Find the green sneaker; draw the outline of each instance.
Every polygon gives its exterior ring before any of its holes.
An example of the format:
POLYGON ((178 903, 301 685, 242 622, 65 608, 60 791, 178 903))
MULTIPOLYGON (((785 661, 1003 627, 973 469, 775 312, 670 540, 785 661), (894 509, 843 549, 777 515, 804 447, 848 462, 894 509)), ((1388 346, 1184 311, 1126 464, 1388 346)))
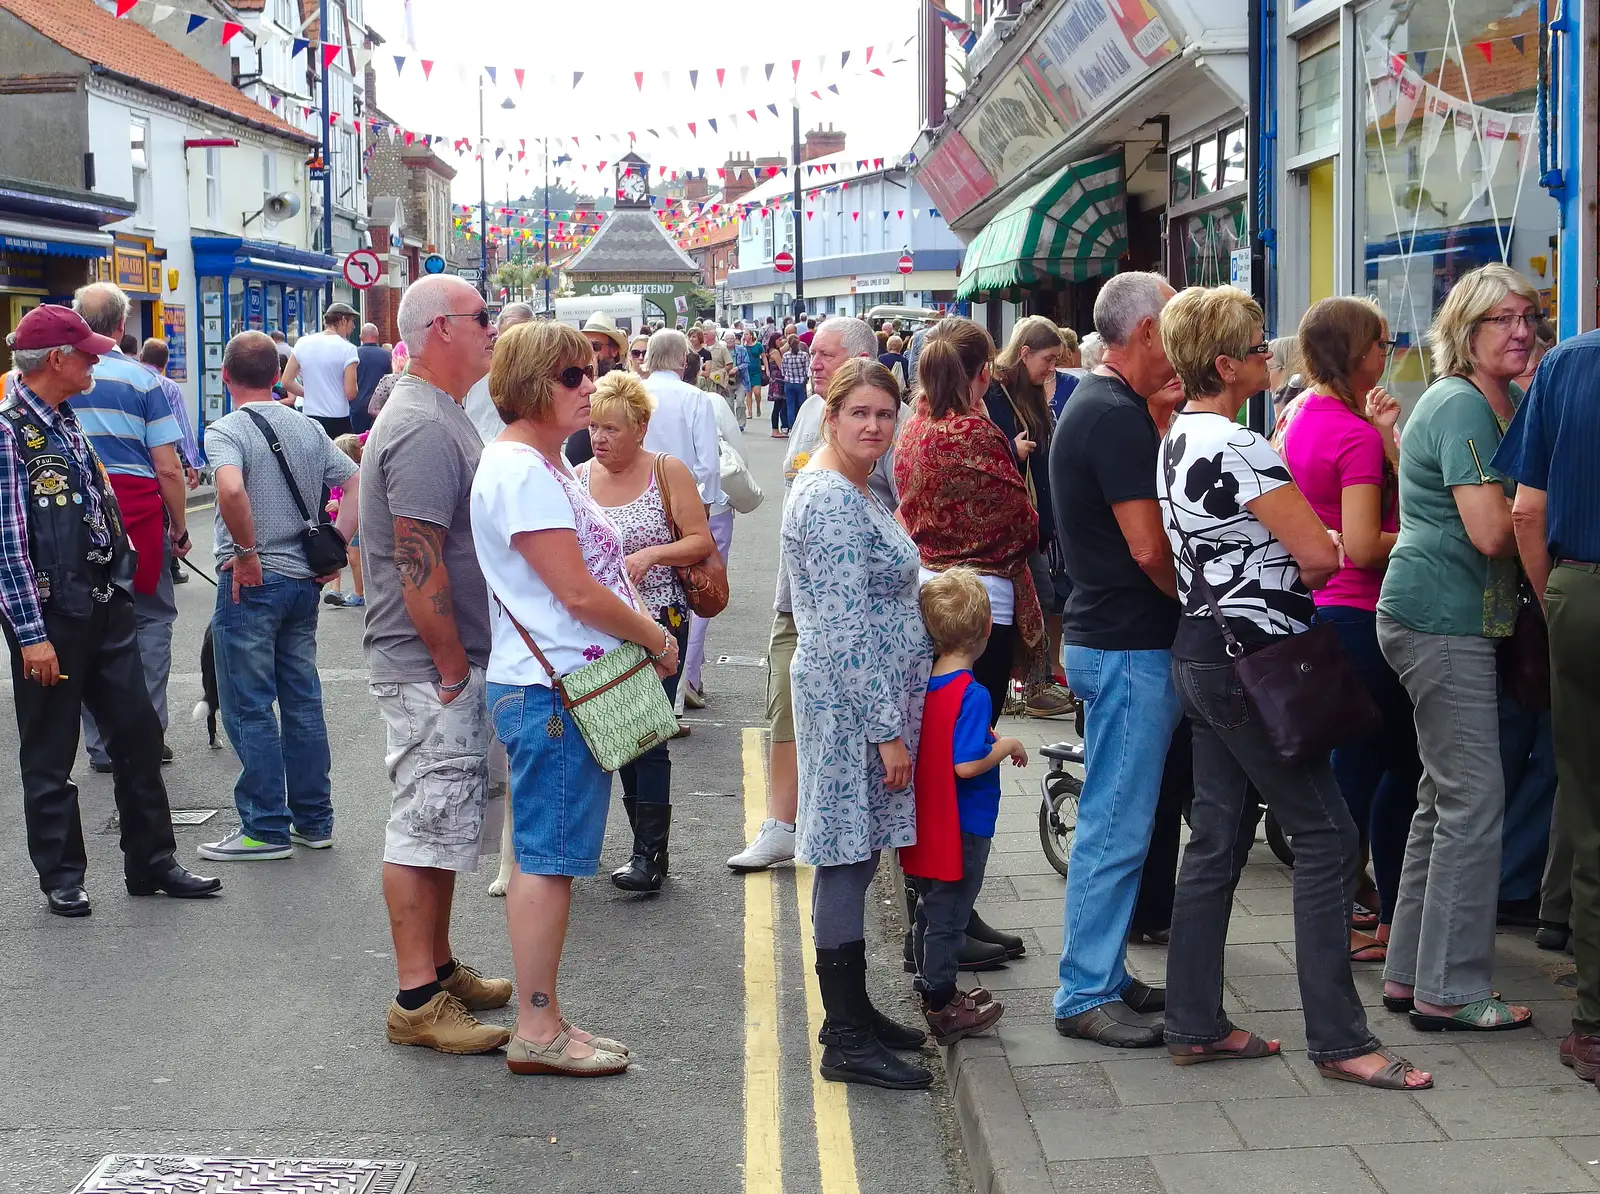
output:
POLYGON ((262 842, 246 835, 241 828, 219 841, 199 845, 197 853, 206 859, 220 861, 251 860, 272 860, 290 858, 294 852, 292 844, 279 845, 262 842))

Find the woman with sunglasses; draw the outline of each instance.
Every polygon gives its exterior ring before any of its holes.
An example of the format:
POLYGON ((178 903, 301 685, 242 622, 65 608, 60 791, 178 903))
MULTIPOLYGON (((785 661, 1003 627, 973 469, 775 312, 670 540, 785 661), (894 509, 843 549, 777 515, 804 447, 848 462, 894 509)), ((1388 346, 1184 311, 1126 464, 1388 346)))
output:
POLYGON ((1376 630, 1383 655, 1411 696, 1422 774, 1401 873, 1384 977, 1384 1003, 1393 1011, 1409 1010, 1412 1026, 1427 1031, 1498 1031, 1531 1023, 1530 1009, 1502 1002, 1491 987, 1506 794, 1501 755, 1496 646, 1513 633, 1518 611, 1519 572, 1509 504, 1514 484, 1491 467, 1492 457, 1521 397, 1514 385, 1534 347, 1538 294, 1519 273, 1492 263, 1457 280, 1427 334, 1436 380, 1417 401, 1401 439, 1398 467, 1400 522, 1377 603, 1376 630))
POLYGON ((493 636, 487 675, 491 722, 509 754, 513 819, 511 846, 517 866, 508 885, 507 916, 519 998, 516 1030, 505 1051, 512 1072, 583 1076, 620 1073, 629 1063, 625 1045, 578 1029, 566 1020, 555 989, 569 915, 572 877, 592 875, 598 870, 611 788, 611 776, 600 768, 530 643, 536 644, 557 674, 566 675, 629 640, 643 647, 663 679, 678 672, 678 641, 656 621, 630 582, 623 536, 572 472, 561 453, 569 434, 589 423, 595 371, 594 353, 579 330, 553 321, 515 326, 496 342, 489 387, 507 428, 483 450, 472 488, 471 506, 474 546, 492 596, 493 636))
POLYGON ((1165 1042, 1175 1065, 1274 1057, 1280 1045, 1234 1025, 1223 1008, 1224 948, 1234 891, 1255 836, 1256 816, 1247 795, 1253 782, 1294 845, 1295 956, 1309 1058, 1324 1077, 1389 1090, 1424 1089, 1432 1077, 1383 1049, 1368 1025, 1348 957, 1349 881, 1358 837, 1326 756, 1294 765, 1281 760, 1243 694, 1233 657, 1278 644, 1309 629, 1315 609, 1311 594, 1339 570, 1336 545, 1266 439, 1235 421, 1243 402, 1266 387, 1268 346, 1261 307, 1240 289, 1186 289, 1163 308, 1159 326, 1166 354, 1183 383, 1188 404, 1171 421, 1158 457, 1157 498, 1174 555, 1182 614, 1172 649, 1171 674, 1192 728, 1194 787, 1190 835, 1175 893, 1167 971, 1165 1042))
POLYGON ((1352 961, 1384 961, 1420 772, 1411 701, 1377 645, 1376 610, 1383 577, 1399 527, 1396 424, 1400 406, 1379 384, 1393 347, 1381 309, 1367 298, 1335 297, 1315 303, 1300 323, 1298 338, 1299 369, 1307 381, 1296 416, 1284 431, 1282 451, 1294 480, 1324 524, 1342 536, 1344 564, 1314 596, 1317 622, 1331 622, 1384 718, 1380 729, 1369 737, 1340 746, 1332 755, 1335 777, 1372 863, 1376 889, 1360 861, 1351 877, 1357 908, 1350 939, 1352 961), (1375 938, 1359 931, 1376 927, 1375 938))
POLYGON ((643 376, 643 363, 649 338, 647 334, 640 334, 633 337, 629 346, 627 366, 628 371, 637 376, 643 376))

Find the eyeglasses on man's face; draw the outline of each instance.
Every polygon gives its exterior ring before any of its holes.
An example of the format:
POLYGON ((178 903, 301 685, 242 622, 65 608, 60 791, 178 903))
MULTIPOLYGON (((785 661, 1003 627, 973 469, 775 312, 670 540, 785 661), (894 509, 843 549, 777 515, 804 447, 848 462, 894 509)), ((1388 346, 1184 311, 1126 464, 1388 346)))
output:
POLYGON ((455 319, 473 319, 480 328, 487 330, 491 323, 491 317, 489 309, 485 306, 472 313, 462 313, 444 314, 438 317, 446 320, 455 319))

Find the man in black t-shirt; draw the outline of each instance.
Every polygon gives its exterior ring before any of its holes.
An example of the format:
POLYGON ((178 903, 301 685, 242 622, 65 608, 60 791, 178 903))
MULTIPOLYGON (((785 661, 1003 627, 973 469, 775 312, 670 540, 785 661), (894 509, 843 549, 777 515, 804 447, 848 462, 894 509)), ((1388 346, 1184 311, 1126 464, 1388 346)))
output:
POLYGON ((1084 702, 1086 765, 1065 903, 1060 987, 1054 1001, 1057 1031, 1115 1047, 1147 1047, 1162 1044, 1165 992, 1130 978, 1125 968, 1126 942, 1155 814, 1165 756, 1181 711, 1170 677, 1170 651, 1179 618, 1174 567, 1156 499, 1159 435, 1145 403, 1174 376, 1160 339, 1159 315, 1173 290, 1159 274, 1125 273, 1110 279, 1096 301, 1093 323, 1106 345, 1102 364, 1078 384, 1051 441, 1049 473, 1057 533, 1072 586, 1062 617, 1066 672, 1071 688, 1084 702))
POLYGON ((359 434, 370 428, 373 418, 367 407, 379 381, 393 371, 392 352, 379 344, 379 330, 375 324, 367 323, 362 326, 357 363, 357 396, 351 407, 352 432, 359 434))

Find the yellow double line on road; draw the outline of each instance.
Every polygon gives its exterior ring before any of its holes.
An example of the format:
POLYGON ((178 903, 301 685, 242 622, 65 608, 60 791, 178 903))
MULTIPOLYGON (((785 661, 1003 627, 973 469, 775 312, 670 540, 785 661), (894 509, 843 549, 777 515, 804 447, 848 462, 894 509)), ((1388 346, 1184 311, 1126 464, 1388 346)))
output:
MULTIPOLYGON (((745 932, 746 1061, 745 1072, 746 1145, 745 1186, 746 1194, 781 1194, 783 1189, 779 1078, 781 1060, 777 977, 776 888, 770 870, 746 875, 745 932)), ((795 883, 807 1017, 808 1060, 812 1077, 812 1098, 821 1194, 859 1194, 850 1117, 845 1086, 824 1081, 818 1070, 822 1046, 816 1040, 823 1019, 810 917, 813 869, 796 865, 795 883)), ((746 841, 755 837, 765 816, 766 787, 761 730, 747 727, 743 734, 743 755, 746 841)))

